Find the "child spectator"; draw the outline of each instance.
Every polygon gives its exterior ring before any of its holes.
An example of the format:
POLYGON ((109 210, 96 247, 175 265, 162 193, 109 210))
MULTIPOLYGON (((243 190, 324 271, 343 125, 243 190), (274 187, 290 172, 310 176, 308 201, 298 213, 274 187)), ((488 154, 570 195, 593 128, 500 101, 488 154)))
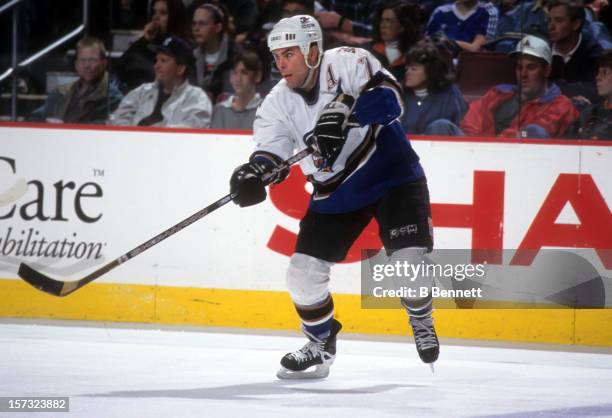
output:
POLYGON ((254 120, 256 111, 262 100, 261 96, 256 92, 256 88, 262 77, 262 63, 258 56, 253 52, 247 51, 234 57, 232 61, 232 69, 230 73, 230 80, 234 93, 226 100, 215 105, 211 124, 211 128, 224 129, 233 129, 252 130, 254 120))

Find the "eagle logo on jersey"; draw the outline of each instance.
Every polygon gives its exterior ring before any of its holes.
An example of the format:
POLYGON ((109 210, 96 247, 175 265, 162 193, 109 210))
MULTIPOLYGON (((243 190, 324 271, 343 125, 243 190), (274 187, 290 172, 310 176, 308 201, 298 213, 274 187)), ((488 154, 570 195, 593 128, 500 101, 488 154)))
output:
POLYGON ((328 66, 326 74, 327 86, 328 90, 333 90, 338 84, 338 82, 335 77, 332 70, 331 66, 328 66))

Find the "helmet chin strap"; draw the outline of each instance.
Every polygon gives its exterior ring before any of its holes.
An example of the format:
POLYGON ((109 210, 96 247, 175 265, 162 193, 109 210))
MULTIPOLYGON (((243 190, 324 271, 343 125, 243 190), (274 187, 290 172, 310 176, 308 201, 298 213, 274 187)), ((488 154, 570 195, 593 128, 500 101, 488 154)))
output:
POLYGON ((305 89, 307 85, 309 85, 312 80, 316 74, 317 73, 317 69, 320 65, 322 58, 322 52, 319 51, 316 64, 313 66, 310 65, 308 61, 308 57, 305 55, 304 57, 306 66, 308 67, 308 72, 306 77, 304 81, 300 86, 299 88, 301 89, 305 89))

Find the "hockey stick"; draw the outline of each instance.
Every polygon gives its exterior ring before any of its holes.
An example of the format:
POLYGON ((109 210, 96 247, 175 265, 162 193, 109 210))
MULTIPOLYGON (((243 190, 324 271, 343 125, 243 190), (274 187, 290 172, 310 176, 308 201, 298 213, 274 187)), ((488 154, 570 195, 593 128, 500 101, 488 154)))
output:
MULTIPOLYGON (((133 258, 162 241, 180 231, 234 199, 238 194, 232 193, 225 196, 142 244, 88 275, 80 279, 73 281, 62 281, 51 278, 43 274, 24 263, 20 264, 18 275, 25 281, 37 289, 48 293, 55 296, 66 296, 98 278, 108 272, 127 261, 133 258)), ((288 168, 313 152, 312 148, 308 147, 289 158, 270 172, 263 175, 262 180, 266 183, 271 178, 279 172, 288 168)))

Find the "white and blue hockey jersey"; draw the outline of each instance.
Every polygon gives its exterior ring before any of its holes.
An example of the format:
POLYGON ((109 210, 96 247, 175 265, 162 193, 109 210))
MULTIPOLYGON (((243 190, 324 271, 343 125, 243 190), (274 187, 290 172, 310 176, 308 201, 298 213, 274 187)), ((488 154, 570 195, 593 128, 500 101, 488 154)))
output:
POLYGON ((391 74, 381 66, 380 62, 367 51, 359 48, 343 47, 326 51, 322 58, 317 85, 311 94, 304 94, 288 87, 285 80, 281 80, 266 97, 257 112, 254 124, 254 136, 256 147, 253 157, 261 156, 284 160, 304 148, 315 127, 320 112, 340 91, 357 98, 352 115, 361 125, 348 131, 345 146, 329 171, 319 171, 311 155, 300 162, 300 167, 314 187, 310 209, 322 213, 344 213, 362 208, 378 200, 392 188, 425 177, 417 155, 412 148, 398 120, 403 107, 399 87, 391 74))

